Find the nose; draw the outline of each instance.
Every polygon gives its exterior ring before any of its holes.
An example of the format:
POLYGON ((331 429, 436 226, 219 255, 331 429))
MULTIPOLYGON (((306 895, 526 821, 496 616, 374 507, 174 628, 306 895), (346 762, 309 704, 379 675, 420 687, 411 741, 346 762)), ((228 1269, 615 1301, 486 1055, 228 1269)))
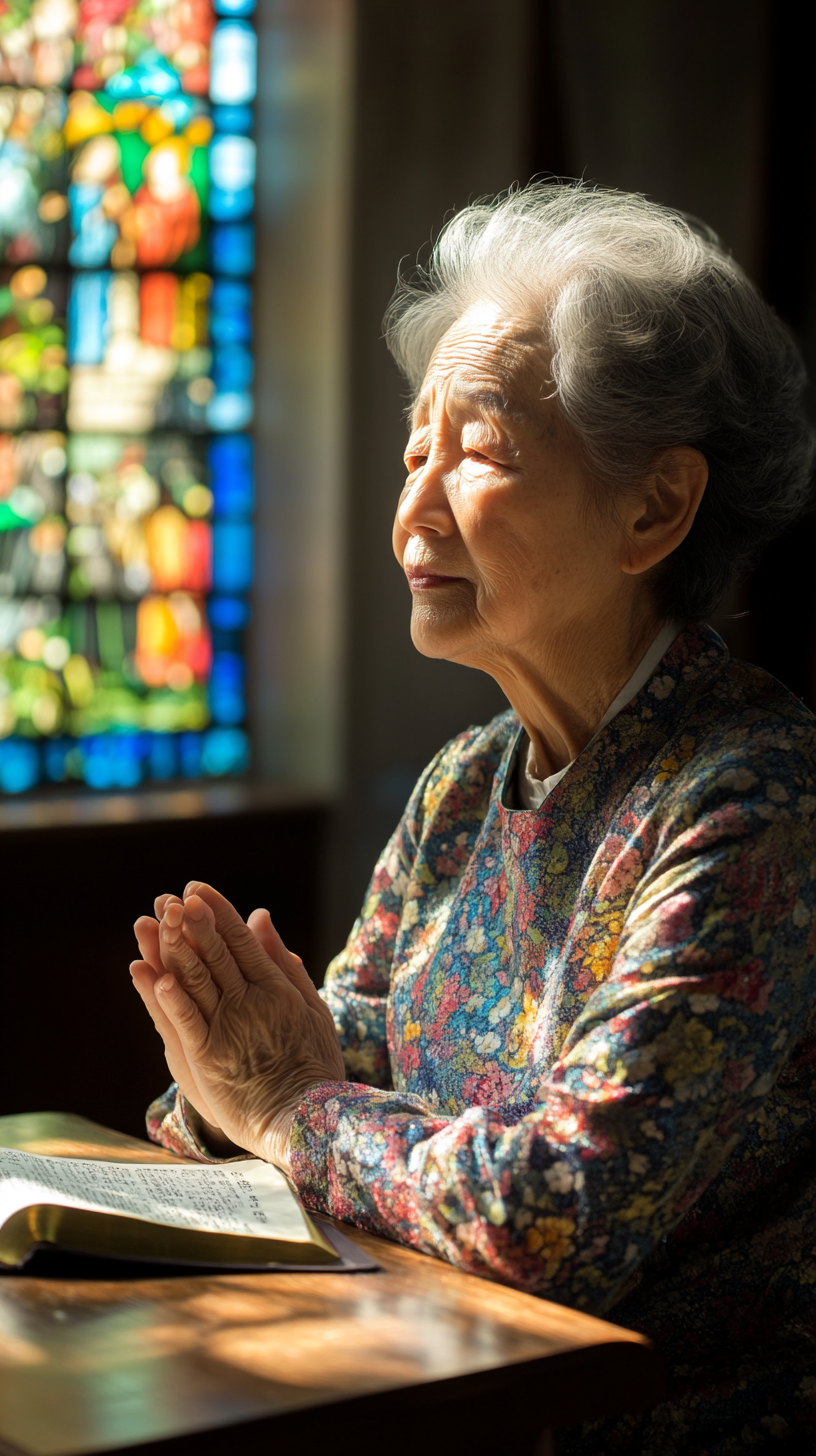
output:
POLYGON ((450 462, 445 460, 441 451, 434 447, 423 466, 415 472, 406 484, 397 511, 397 519, 400 526, 408 535, 429 538, 450 535, 456 529, 447 489, 447 482, 450 471, 450 462))

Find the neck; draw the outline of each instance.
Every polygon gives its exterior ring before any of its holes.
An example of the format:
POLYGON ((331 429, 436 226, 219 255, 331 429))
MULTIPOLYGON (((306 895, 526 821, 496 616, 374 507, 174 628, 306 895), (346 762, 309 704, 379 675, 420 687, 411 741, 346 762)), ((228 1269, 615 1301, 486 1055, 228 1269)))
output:
POLYGON ((585 624, 576 622, 552 639, 542 638, 534 644, 518 644, 488 664, 480 663, 498 682, 524 726, 532 744, 536 777, 545 778, 570 764, 594 736, 610 704, 625 685, 663 625, 662 616, 649 604, 648 608, 630 612, 622 619, 611 616, 585 624))

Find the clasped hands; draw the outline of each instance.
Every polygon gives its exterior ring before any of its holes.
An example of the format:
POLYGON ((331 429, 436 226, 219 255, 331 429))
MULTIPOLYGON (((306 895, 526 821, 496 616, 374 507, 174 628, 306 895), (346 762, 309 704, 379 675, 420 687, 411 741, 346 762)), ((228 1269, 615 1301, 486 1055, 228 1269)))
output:
POLYGON ((347 1079, 333 1019, 299 959, 285 948, 266 910, 255 910, 245 924, 232 905, 210 886, 193 880, 182 896, 162 895, 155 902, 156 919, 141 916, 134 928, 142 960, 131 963, 133 981, 163 1041, 168 1067, 185 1098, 204 1122, 203 1134, 212 1152, 223 1157, 244 1150, 288 1170, 289 1138, 294 1111, 307 1089, 320 1083, 347 1079))

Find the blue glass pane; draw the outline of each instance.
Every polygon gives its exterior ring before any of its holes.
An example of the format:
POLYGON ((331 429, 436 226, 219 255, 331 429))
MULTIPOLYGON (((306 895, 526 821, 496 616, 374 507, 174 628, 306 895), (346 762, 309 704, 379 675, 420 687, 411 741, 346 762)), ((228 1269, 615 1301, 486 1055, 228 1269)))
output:
POLYGON ((252 338, 251 288, 246 284, 224 279, 215 281, 210 299, 210 339, 213 344, 248 344, 252 338))
POLYGON ((250 284, 229 280, 219 279, 214 282, 211 294, 211 313, 218 315, 233 314, 243 310, 248 316, 252 303, 252 290, 250 284))
POLYGON ((213 185, 209 195, 209 212, 213 220, 221 223, 240 220, 251 215, 254 209, 254 187, 248 187, 234 191, 228 191, 213 185))
POLYGON ((244 345, 236 343, 222 346, 215 350, 213 357, 212 377, 218 392, 235 392, 248 391, 253 381, 254 363, 252 351, 244 345))
POLYGON ((178 71, 167 59, 155 50, 146 50, 138 63, 108 78, 105 85, 106 93, 118 101, 139 99, 147 97, 168 97, 179 91, 180 83, 178 71))
POLYGON ((221 223, 211 226, 209 239, 211 268, 214 273, 238 278, 247 276, 253 272, 255 264, 255 235, 253 223, 221 223))
MULTIPOLYGON (((169 121, 176 131, 181 131, 188 126, 194 117, 206 115, 206 103, 185 95, 176 95, 167 98, 163 101, 158 113, 163 122, 169 121)), ((115 109, 113 115, 115 122, 119 114, 115 109)), ((144 121, 140 124, 144 127, 144 121)))
POLYGON ((253 569, 253 529, 250 523, 227 521, 215 522, 213 530, 213 581, 215 589, 227 593, 241 593, 249 590, 252 583, 253 569))
POLYGON ((248 17, 255 12, 257 0, 215 0, 214 7, 215 13, 220 16, 248 17))
POLYGON ((216 728, 207 732, 202 759, 202 767, 205 773, 212 775, 220 775, 245 772, 249 764, 249 742, 245 732, 237 728, 216 728))
POLYGON ((213 495, 213 510, 216 518, 245 519, 251 515, 254 503, 254 454, 252 438, 242 435, 235 435, 216 440, 211 443, 208 454, 210 485, 213 495))
POLYGON ((101 268, 110 262, 111 253, 119 237, 118 225, 106 217, 103 208, 105 190, 100 186, 74 184, 69 187, 68 194, 71 216, 71 227, 74 237, 68 252, 68 261, 72 266, 80 268, 101 268))
POLYGON ((213 186, 229 191, 238 191, 250 187, 254 184, 256 172, 256 154, 255 143, 247 136, 234 135, 216 136, 210 148, 210 175, 213 186))
POLYGON ((228 652, 215 653, 208 693, 211 714, 215 723, 225 725, 233 725, 241 723, 246 715, 244 684, 245 680, 245 666, 243 658, 237 653, 228 652))
POLYGON ((61 737, 56 739, 46 740, 43 753, 45 777, 48 781, 57 783, 63 782, 69 777, 68 758, 75 746, 73 739, 61 737))
POLYGON ((69 364, 97 365, 103 361, 109 330, 107 305, 109 284, 112 275, 106 271, 79 275, 73 279, 68 308, 69 364))
POLYGON ((216 134, 250 135, 253 129, 254 123, 253 111, 251 105, 229 105, 225 106, 213 106, 212 111, 212 120, 216 134))
POLYGON ((225 20, 216 26, 211 43, 210 70, 210 98, 216 104, 236 105, 251 102, 256 95, 257 57, 257 38, 251 25, 245 20, 225 20))
POLYGON ((250 616, 250 606, 247 598, 237 597, 212 597, 208 604, 208 615, 211 625, 219 631, 228 632, 238 631, 248 624, 250 616))
POLYGON ((223 392, 215 395, 210 401, 207 407, 207 422, 214 432, 225 433, 246 428, 251 424, 253 416, 253 398, 249 392, 223 392))
POLYGON ((199 733, 185 733, 180 736, 178 744, 181 775, 188 778, 197 778, 201 776, 202 768, 203 734, 199 733))
POLYGON ((133 788, 139 784, 143 776, 142 760, 144 756, 145 744, 142 734, 115 733, 90 736, 81 740, 81 748, 84 760, 84 780, 94 789, 133 788))
POLYGON ((254 185, 256 169, 256 156, 255 143, 246 135, 217 135, 210 149, 210 166, 211 186, 209 196, 209 215, 217 222, 228 222, 248 217, 254 209, 254 185))
POLYGON ((9 738, 0 741, 0 789, 8 793, 19 793, 31 788, 40 780, 40 757, 38 748, 35 744, 21 739, 9 738))
POLYGON ((149 776, 155 780, 169 780, 179 773, 177 743, 176 735, 169 733, 153 733, 150 738, 149 753, 149 776))

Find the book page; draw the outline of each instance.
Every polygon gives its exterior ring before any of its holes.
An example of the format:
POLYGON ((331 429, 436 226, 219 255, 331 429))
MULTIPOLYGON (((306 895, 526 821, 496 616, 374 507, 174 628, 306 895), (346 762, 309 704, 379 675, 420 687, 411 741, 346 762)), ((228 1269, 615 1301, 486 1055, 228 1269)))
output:
POLYGON ((37 1155, 8 1148, 0 1148, 0 1224, 21 1208, 44 1204, 115 1213, 182 1228, 280 1239, 303 1243, 312 1241, 298 1203, 283 1175, 275 1167, 256 1159, 221 1165, 126 1164, 37 1155))

